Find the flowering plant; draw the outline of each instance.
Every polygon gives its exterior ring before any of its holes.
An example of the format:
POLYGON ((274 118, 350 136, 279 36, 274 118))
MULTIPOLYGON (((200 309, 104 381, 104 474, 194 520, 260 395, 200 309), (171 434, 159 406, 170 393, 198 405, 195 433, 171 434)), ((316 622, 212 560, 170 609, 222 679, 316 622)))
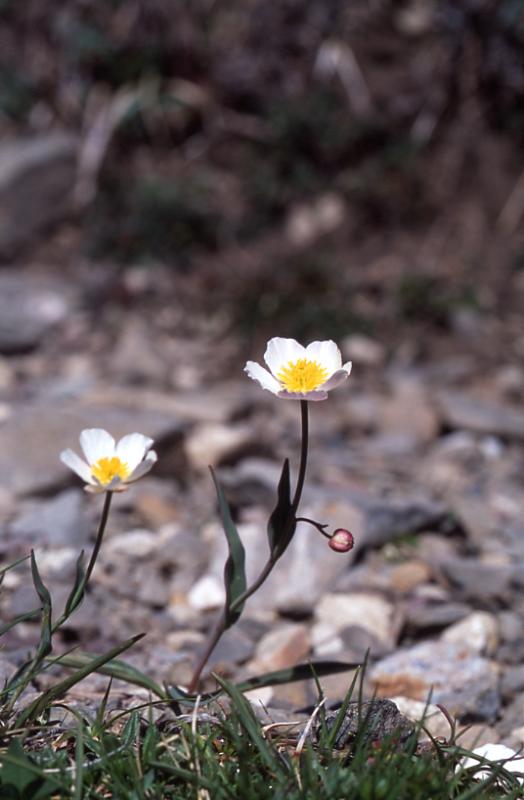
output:
POLYGON ((319 401, 327 399, 328 391, 343 383, 351 372, 351 363, 342 364, 340 351, 333 341, 314 341, 305 348, 295 340, 276 337, 268 342, 264 358, 270 372, 254 361, 247 361, 245 372, 265 389, 283 399, 300 400, 302 432, 300 462, 294 491, 292 494, 289 459, 284 462, 278 487, 277 502, 267 524, 269 552, 267 561, 252 585, 248 587, 245 572, 245 552, 222 489, 212 471, 218 498, 220 513, 229 548, 229 555, 225 565, 224 576, 226 592, 225 604, 212 632, 209 641, 196 666, 188 688, 189 694, 196 691, 205 665, 224 632, 239 619, 246 601, 265 581, 292 541, 298 520, 308 522, 330 541, 331 548, 336 552, 347 552, 354 546, 351 532, 339 529, 332 535, 325 532, 327 525, 297 515, 305 479, 308 451, 308 400, 319 401))

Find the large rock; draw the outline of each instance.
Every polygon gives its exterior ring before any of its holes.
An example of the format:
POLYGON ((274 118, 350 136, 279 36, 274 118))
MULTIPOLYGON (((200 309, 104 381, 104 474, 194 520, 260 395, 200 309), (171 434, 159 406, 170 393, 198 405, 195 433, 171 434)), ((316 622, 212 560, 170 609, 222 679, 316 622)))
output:
POLYGON ((429 641, 398 652, 383 659, 370 669, 369 678, 376 689, 378 696, 402 696, 425 702, 431 694, 431 703, 444 705, 451 714, 461 718, 489 720, 496 718, 500 705, 498 666, 471 651, 467 646, 439 641, 429 641))
POLYGON ((524 412, 512 407, 492 402, 481 401, 472 396, 457 392, 446 391, 438 393, 437 398, 443 420, 449 427, 474 431, 487 434, 492 434, 508 438, 524 439, 524 412))
POLYGON ((37 347, 46 334, 65 319, 71 308, 72 292, 70 287, 61 282, 39 276, 34 276, 11 271, 0 273, 0 353, 9 355, 27 352, 37 347))
POLYGON ((81 488, 72 488, 62 492, 53 498, 27 501, 24 505, 21 512, 8 527, 9 534, 18 541, 22 541, 25 546, 49 545, 55 547, 84 545, 88 540, 91 530, 88 517, 85 512, 84 507, 85 498, 81 488))
POLYGON ((75 180, 78 144, 77 138, 69 134, 56 132, 27 139, 4 143, 0 148, 0 253, 9 254, 16 248, 24 244, 35 234, 70 213, 73 207, 73 189, 75 180))

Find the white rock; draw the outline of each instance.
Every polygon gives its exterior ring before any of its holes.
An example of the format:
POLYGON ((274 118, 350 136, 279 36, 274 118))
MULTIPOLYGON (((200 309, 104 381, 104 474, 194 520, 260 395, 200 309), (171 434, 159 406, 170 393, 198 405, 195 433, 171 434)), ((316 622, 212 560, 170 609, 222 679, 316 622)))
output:
POLYGON ((343 651, 345 646, 343 639, 338 634, 338 630, 328 623, 320 622, 313 626, 311 632, 313 650, 315 655, 319 657, 326 657, 334 655, 343 651))
POLYGON ((379 641, 388 647, 393 647, 396 643, 397 634, 395 622, 394 605, 376 594, 356 593, 328 594, 321 599, 316 608, 316 617, 319 622, 328 623, 337 632, 349 626, 354 625, 361 627, 373 634, 379 641))
POLYGON ((187 595, 187 599, 189 604, 193 609, 201 611, 213 610, 222 606, 225 600, 225 589, 222 583, 215 577, 211 575, 206 575, 197 581, 187 595))
MULTIPOLYGON (((518 754, 510 748, 500 744, 496 744, 488 743, 474 749, 472 752, 477 755, 490 761, 501 762, 504 769, 511 773, 524 773, 524 758, 514 758, 518 754)), ((464 768, 478 767, 479 761, 473 758, 468 757, 457 767, 457 771, 464 768)), ((475 771, 476 778, 487 778, 490 774, 491 770, 486 768, 475 771)), ((524 784, 524 778, 518 777, 519 784, 524 784)))
POLYGON ((444 631, 441 638, 446 642, 455 643, 469 647, 472 651, 478 654, 493 654, 498 646, 499 636, 498 623, 496 617, 488 612, 479 611, 471 614, 451 626, 444 631))
POLYGON ((147 530, 137 529, 128 532, 109 537, 105 548, 107 553, 117 554, 118 553, 124 553, 130 557, 141 558, 150 554, 156 549, 158 542, 157 535, 147 530))
POLYGON ((235 426, 216 423, 204 423, 196 427, 186 438, 184 446, 189 460, 193 467, 200 469, 205 469, 210 465, 216 464, 226 457, 245 445, 251 440, 252 434, 251 428, 244 426, 235 426))

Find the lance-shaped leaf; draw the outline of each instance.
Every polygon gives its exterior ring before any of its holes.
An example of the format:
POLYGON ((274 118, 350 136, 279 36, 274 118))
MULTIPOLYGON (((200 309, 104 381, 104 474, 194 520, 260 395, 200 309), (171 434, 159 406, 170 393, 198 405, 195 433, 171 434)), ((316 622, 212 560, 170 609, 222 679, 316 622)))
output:
POLYGON ((40 615, 40 609, 35 609, 23 613, 15 617, 11 620, 0 627, 0 636, 1 636, 13 627, 14 627, 21 622, 28 621, 34 619, 40 615))
POLYGON ((296 527, 296 523, 290 496, 291 492, 290 483, 290 470, 289 461, 287 458, 284 462, 278 486, 277 495, 277 503, 268 521, 267 533, 271 555, 275 560, 281 556, 287 548, 293 536, 296 527))
POLYGON ((82 550, 76 562, 75 575, 74 583, 71 591, 67 599, 64 611, 64 618, 68 618, 81 603, 84 595, 85 587, 85 571, 83 567, 84 551, 82 550))
POLYGON ((7 572, 27 560, 30 556, 26 555, 18 559, 0 570, 0 585, 1 585, 7 572))
POLYGON ((42 615, 40 640, 34 661, 37 665, 47 655, 52 651, 52 644, 51 639, 52 635, 51 626, 52 606, 50 593, 44 584, 40 576, 35 558, 34 551, 31 551, 31 568, 33 581, 35 589, 42 604, 42 615))
MULTIPOLYGON (((166 699, 166 695, 161 686, 144 673, 126 662, 116 659, 114 659, 95 670, 97 673, 135 685, 146 689, 150 691, 161 699, 166 699)), ((69 654, 55 658, 53 663, 59 664, 63 666, 75 669, 82 668, 94 660, 98 656, 81 651, 76 651, 75 653, 69 654)))
POLYGON ((229 553, 224 570, 224 580, 226 593, 225 616, 225 625, 226 629, 235 623, 241 615, 244 603, 239 603, 233 609, 233 605, 246 590, 247 586, 245 571, 245 551, 232 518, 229 506, 222 489, 217 481, 214 471, 210 469, 217 494, 220 516, 228 545, 229 553))
MULTIPOLYGON (((362 666, 362 662, 343 662, 327 660, 299 664, 295 666, 258 675, 236 684, 237 691, 244 692, 269 686, 273 686, 295 682, 313 678, 313 676, 323 677, 357 669, 362 666)), ((166 690, 171 699, 177 702, 192 704, 196 701, 197 695, 190 695, 178 686, 166 686, 166 690)), ((217 691, 199 695, 201 700, 206 700, 218 697, 222 691, 217 691)))
POLYGON ((21 712, 17 718, 15 723, 17 727, 22 727, 40 715, 49 705, 88 675, 98 670, 102 667, 109 661, 133 645, 142 638, 146 634, 139 634, 129 639, 113 648, 103 655, 96 657, 89 661, 75 673, 69 676, 41 694, 40 696, 21 712))

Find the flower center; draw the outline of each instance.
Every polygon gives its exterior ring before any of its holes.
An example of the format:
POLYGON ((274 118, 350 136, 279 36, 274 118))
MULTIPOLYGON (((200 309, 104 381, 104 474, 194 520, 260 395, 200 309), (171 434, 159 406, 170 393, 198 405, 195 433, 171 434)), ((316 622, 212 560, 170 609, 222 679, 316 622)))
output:
POLYGON ((121 461, 117 456, 110 458, 104 457, 100 459, 95 463, 91 465, 91 472, 93 476, 97 480, 103 485, 108 485, 116 476, 123 480, 129 475, 130 471, 126 462, 121 461))
POLYGON ((276 376, 284 388, 290 392, 297 393, 304 393, 315 390, 327 380, 328 376, 328 371, 322 366, 315 361, 302 358, 294 362, 290 362, 280 370, 276 376))

